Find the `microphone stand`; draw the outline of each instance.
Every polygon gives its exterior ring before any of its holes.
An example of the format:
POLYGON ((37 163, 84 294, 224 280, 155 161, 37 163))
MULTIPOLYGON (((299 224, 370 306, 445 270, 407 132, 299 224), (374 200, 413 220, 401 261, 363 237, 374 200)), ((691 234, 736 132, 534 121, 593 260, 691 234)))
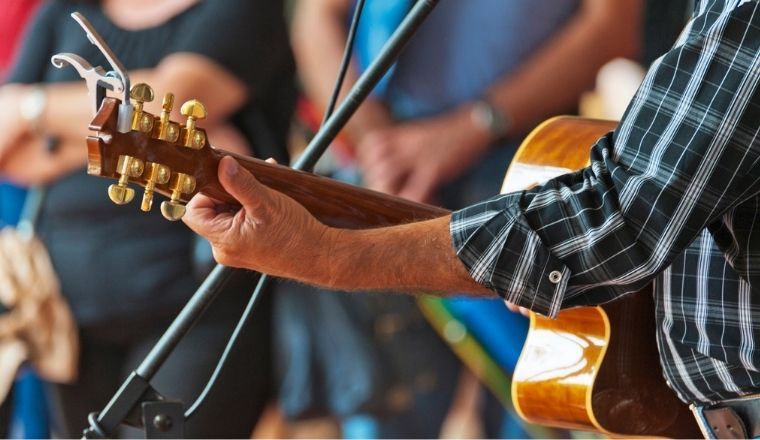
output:
MULTIPOLYGON (((84 438, 107 438, 113 436, 122 422, 144 427, 147 438, 182 438, 185 418, 182 402, 165 400, 151 385, 150 381, 178 344, 221 291, 233 274, 240 270, 217 265, 201 285, 143 361, 129 376, 102 411, 90 414, 88 418, 89 427, 83 431, 84 438)), ((408 14, 391 36, 377 57, 361 76, 341 104, 313 138, 293 168, 310 171, 349 119, 398 57, 402 50, 439 0, 417 0, 408 14)), ((270 277, 262 274, 253 293, 249 307, 254 305, 270 277)))

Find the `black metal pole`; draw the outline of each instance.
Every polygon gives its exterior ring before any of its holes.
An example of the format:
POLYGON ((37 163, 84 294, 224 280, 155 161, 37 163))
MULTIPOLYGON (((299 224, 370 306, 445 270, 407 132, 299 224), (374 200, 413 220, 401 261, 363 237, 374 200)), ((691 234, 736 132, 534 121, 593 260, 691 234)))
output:
MULTIPOLYGON (((208 306, 221 291, 227 281, 237 269, 217 265, 198 289, 140 365, 125 382, 102 411, 89 419, 90 426, 83 432, 86 438, 100 438, 113 436, 120 423, 128 418, 151 390, 149 382, 181 340, 186 335, 208 306)), ((310 171, 349 119, 398 57, 402 50, 439 0, 418 0, 390 38, 376 58, 358 80, 335 112, 326 122, 312 140, 293 168, 310 171)), ((263 275, 253 295, 257 298, 266 283, 267 276, 263 275)))

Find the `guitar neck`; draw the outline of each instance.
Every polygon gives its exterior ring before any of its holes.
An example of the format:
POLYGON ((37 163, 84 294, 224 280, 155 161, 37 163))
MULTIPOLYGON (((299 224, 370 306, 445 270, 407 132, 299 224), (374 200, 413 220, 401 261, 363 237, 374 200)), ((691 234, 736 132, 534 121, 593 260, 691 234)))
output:
MULTIPOLYGON (((232 156, 264 185, 283 193, 296 200, 321 221, 333 227, 360 228, 386 226, 430 219, 446 215, 449 211, 441 208, 414 202, 309 173, 224 151, 215 149, 216 162, 226 155, 232 156)), ((216 184, 207 186, 200 190, 212 197, 233 202, 216 181, 216 184)))
MULTIPOLYGON (((123 134, 117 130, 117 112, 119 101, 114 98, 105 98, 90 127, 94 133, 87 138, 89 174, 118 180, 123 177, 119 171, 119 158, 129 157, 143 164, 162 164, 175 176, 180 173, 191 177, 195 183, 191 192, 178 194, 178 201, 185 203, 198 191, 224 202, 237 205, 236 200, 226 193, 218 180, 217 173, 219 162, 223 156, 232 156, 262 183, 295 199, 321 221, 330 226, 348 228, 365 228, 400 224, 439 217, 449 213, 444 209, 410 201, 283 166, 213 148, 206 143, 199 149, 188 148, 173 142, 157 139, 156 130, 145 132, 133 130, 123 134)), ((130 175, 129 181, 144 186, 151 186, 155 191, 169 197, 172 193, 171 182, 151 183, 146 172, 130 175)))

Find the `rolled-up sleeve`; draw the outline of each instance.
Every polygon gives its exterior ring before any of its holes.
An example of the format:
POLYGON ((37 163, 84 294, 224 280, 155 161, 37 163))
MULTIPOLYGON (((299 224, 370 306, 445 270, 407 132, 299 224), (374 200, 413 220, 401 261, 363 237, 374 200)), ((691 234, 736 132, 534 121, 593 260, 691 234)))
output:
POLYGON ((543 314, 553 316, 559 311, 570 274, 570 270, 543 245, 540 238, 523 217, 517 203, 522 194, 516 193, 497 198, 453 213, 450 232, 458 255, 475 281, 497 292, 507 300, 524 306, 543 314))

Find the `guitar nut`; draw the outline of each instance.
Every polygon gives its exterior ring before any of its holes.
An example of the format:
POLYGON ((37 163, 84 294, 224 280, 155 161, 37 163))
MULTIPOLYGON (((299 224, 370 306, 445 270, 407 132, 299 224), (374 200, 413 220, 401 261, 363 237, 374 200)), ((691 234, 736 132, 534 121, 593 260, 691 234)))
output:
POLYGON ((552 271, 549 275, 549 281, 554 284, 558 284, 561 280, 562 279, 562 275, 560 271, 552 271))

